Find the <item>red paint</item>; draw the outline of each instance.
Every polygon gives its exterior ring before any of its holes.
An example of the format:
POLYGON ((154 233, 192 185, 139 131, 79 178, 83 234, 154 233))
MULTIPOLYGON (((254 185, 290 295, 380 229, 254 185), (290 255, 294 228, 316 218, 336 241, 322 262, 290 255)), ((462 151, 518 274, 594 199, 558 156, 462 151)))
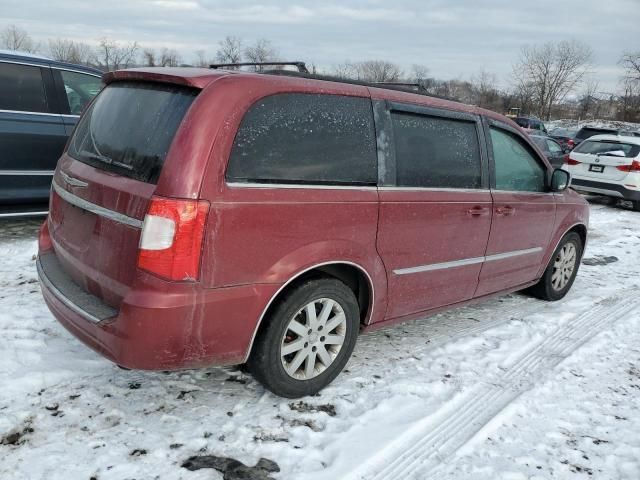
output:
POLYGON ((196 282, 171 281, 138 268, 140 229, 89 213, 71 205, 52 192, 50 214, 40 236, 40 254, 55 252, 63 268, 81 287, 120 312, 116 317, 95 325, 76 315, 43 286, 44 299, 57 319, 78 338, 114 362, 130 368, 165 369, 240 363, 246 360, 262 314, 280 288, 301 273, 320 264, 345 262, 365 272, 373 292, 365 321, 368 328, 415 318, 531 284, 540 277, 559 239, 572 227, 588 224, 588 206, 575 192, 535 194, 488 191, 436 191, 418 190, 286 188, 241 188, 226 184, 224 173, 238 126, 248 108, 262 97, 281 92, 330 93, 409 103, 481 115, 515 126, 514 122, 495 113, 449 101, 396 91, 290 77, 173 68, 148 71, 141 69, 109 73, 105 81, 138 80, 182 84, 202 89, 176 134, 157 185, 151 185, 101 171, 62 155, 54 178, 62 188, 91 203, 142 221, 150 206, 151 197, 208 202, 209 209, 204 230, 196 282), (528 256, 406 275, 395 275, 394 270, 472 258, 541 246, 544 250, 528 256), (64 181, 61 172, 88 183, 88 188, 68 186, 64 181))

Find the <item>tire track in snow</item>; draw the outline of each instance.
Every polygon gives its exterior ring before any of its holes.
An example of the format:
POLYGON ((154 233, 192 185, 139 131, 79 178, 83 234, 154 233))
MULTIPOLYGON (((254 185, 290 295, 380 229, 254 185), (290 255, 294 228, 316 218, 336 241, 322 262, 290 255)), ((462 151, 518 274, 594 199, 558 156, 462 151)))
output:
POLYGON ((443 462, 461 448, 487 423, 525 391, 530 390, 543 375, 600 332, 603 327, 620 316, 640 306, 640 301, 625 295, 618 295, 600 301, 595 307, 575 317, 556 329, 551 334, 521 355, 509 366, 503 368, 502 372, 492 375, 447 405, 438 412, 416 423, 414 427, 379 451, 367 462, 350 474, 347 478, 373 480, 394 479, 438 478, 438 472, 444 468, 443 462))

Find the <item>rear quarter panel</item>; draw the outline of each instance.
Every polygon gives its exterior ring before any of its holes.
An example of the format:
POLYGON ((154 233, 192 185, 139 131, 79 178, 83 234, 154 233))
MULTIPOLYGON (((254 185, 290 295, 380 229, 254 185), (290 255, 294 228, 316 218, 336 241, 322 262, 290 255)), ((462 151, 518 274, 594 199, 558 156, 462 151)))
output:
POLYGON ((215 90, 210 99, 212 116, 215 112, 218 127, 202 184, 201 197, 211 203, 202 262, 202 283, 209 288, 216 288, 247 284, 283 284, 307 269, 323 263, 340 262, 354 263, 367 272, 373 284, 375 304, 371 306, 370 322, 383 317, 386 303, 386 273, 376 250, 376 238, 378 215, 378 193, 376 188, 316 188, 312 186, 301 188, 270 186, 255 188, 225 183, 225 173, 236 132, 245 113, 259 99, 278 93, 323 93, 365 97, 369 97, 367 87, 329 82, 312 82, 288 78, 283 82, 278 76, 260 76, 243 75, 225 77, 208 89, 215 90))

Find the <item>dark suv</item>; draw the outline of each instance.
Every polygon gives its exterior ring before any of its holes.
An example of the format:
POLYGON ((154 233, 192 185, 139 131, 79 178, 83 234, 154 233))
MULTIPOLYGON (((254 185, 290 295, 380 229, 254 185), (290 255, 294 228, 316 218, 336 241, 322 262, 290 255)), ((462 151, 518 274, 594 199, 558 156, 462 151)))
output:
POLYGON ((85 105, 100 91, 102 84, 100 71, 92 68, 58 62, 35 55, 14 52, 0 51, 0 215, 30 205, 42 204, 46 207, 53 173, 68 137, 73 129, 85 105))

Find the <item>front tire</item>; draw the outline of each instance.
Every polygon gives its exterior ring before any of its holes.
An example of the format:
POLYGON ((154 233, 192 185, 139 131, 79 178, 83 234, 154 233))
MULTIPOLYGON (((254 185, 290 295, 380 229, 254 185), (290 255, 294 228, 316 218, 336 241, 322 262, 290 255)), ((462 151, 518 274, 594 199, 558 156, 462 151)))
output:
POLYGON ((257 339, 248 363, 249 370, 258 381, 275 394, 283 397, 294 398, 315 394, 331 382, 344 368, 355 346, 359 328, 359 306, 353 291, 342 282, 333 278, 314 278, 306 281, 283 296, 270 313, 257 339))
POLYGON ((563 237, 552 256, 549 264, 539 282, 528 290, 534 296, 541 299, 549 301, 554 301, 562 299, 569 291, 574 281, 578 271, 584 246, 581 238, 576 232, 570 232, 563 237))

